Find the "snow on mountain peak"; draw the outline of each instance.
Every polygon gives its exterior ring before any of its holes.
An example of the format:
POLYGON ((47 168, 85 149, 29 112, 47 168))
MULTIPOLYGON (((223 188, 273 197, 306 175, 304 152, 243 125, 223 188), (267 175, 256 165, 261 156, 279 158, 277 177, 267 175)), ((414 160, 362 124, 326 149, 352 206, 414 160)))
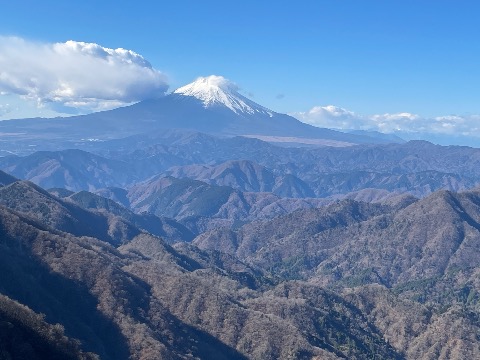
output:
POLYGON ((202 101, 205 108, 222 105, 228 108, 237 114, 246 113, 250 114, 261 113, 272 116, 272 112, 241 95, 238 91, 239 89, 236 84, 221 76, 212 75, 207 77, 199 77, 193 82, 177 89, 173 93, 185 96, 192 96, 202 101))

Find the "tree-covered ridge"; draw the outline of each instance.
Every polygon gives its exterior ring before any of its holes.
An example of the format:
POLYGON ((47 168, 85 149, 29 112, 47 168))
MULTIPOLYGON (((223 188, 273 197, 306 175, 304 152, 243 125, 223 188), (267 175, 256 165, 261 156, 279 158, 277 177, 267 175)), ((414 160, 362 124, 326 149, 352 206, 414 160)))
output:
MULTIPOLYGON (((73 344, 83 357, 95 353, 102 359, 188 359, 342 359, 463 359, 479 357, 479 292, 476 243, 480 237, 480 199, 478 191, 456 193, 441 191, 421 200, 404 195, 378 204, 344 200, 323 207, 297 210, 271 219, 259 220, 232 228, 214 229, 198 236, 192 243, 178 242, 171 246, 159 237, 137 226, 142 216, 104 198, 87 192, 65 193, 61 199, 30 183, 19 181, 0 189, 0 251, 0 282, 0 293, 44 315, 46 322, 65 329, 57 345, 61 348, 73 344), (88 223, 99 218, 126 224, 135 231, 109 232, 93 226, 99 235, 86 233, 88 223), (78 339, 80 343, 69 342, 68 338, 78 339)), ((50 346, 47 339, 41 338, 41 345, 50 346)))
POLYGON ((30 359, 34 360, 39 359, 72 359, 91 360, 98 359, 98 355, 91 353, 85 353, 80 350, 80 342, 77 340, 72 340, 65 336, 63 326, 59 324, 52 325, 45 322, 45 316, 37 314, 27 307, 3 295, 0 295, 0 357, 3 359, 30 359))

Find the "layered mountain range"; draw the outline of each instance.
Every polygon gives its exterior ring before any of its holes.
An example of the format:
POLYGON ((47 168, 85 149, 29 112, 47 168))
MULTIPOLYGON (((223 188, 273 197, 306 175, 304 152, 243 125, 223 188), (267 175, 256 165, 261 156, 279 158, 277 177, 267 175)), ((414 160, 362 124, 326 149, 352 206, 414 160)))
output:
POLYGON ((478 149, 463 147, 446 147, 416 141, 403 144, 367 145, 344 148, 326 148, 316 149, 279 147, 257 140, 239 137, 224 139, 207 135, 178 132, 174 136, 170 133, 152 137, 144 142, 138 142, 130 138, 113 142, 100 149, 80 150, 44 151, 21 157, 12 155, 0 158, 0 168, 19 178, 30 180, 45 188, 61 187, 74 191, 85 190, 94 191, 109 187, 129 188, 140 183, 146 184, 156 177, 186 178, 201 181, 216 186, 228 186, 244 192, 266 192, 289 198, 339 198, 356 193, 365 200, 407 192, 421 197, 440 189, 456 191, 469 189, 480 183, 479 165, 480 153, 478 149))
POLYGON ((111 111, 63 119, 27 119, 0 123, 0 235, 0 357, 7 359, 364 359, 480 359, 480 246, 480 149, 437 145, 421 141, 406 142, 379 134, 347 134, 308 126, 287 115, 275 113, 240 94, 238 88, 221 77, 206 77, 162 97, 111 111))
POLYGON ((0 278, 0 290, 6 300, 0 301, 2 322, 11 329, 0 338, 12 356, 17 356, 24 344, 32 354, 43 354, 44 349, 70 349, 71 358, 183 358, 342 359, 368 359, 374 356, 386 359, 457 359, 478 357, 478 290, 475 244, 480 237, 479 193, 475 191, 462 193, 438 192, 422 200, 409 197, 373 204, 346 200, 324 207, 299 210, 270 220, 256 221, 233 230, 216 228, 202 234, 189 243, 186 237, 169 246, 162 239, 147 231, 148 221, 141 222, 127 209, 91 193, 64 194, 62 199, 28 182, 16 181, 3 187, 0 193, 2 274, 16 274, 0 278), (30 348, 33 335, 11 336, 15 334, 34 334, 36 343, 30 348), (95 226, 101 219, 106 226, 95 226), (52 331, 61 331, 53 339, 52 331), (45 313, 44 319, 34 313, 45 313))

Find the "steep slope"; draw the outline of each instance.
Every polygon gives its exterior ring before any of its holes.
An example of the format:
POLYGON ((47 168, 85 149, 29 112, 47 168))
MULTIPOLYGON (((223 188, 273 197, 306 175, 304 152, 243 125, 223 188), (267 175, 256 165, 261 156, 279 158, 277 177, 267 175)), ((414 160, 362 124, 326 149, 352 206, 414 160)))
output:
POLYGON ((89 211, 73 203, 58 198, 52 195, 30 182, 18 181, 0 189, 0 204, 4 205, 16 211, 24 214, 39 221, 46 226, 63 231, 65 231, 77 236, 88 236, 95 237, 113 244, 119 244, 132 238, 140 233, 140 230, 127 220, 121 217, 106 213, 101 213, 89 211))
MULTIPOLYGON (((316 292, 321 293, 317 302, 305 303, 298 296, 296 300, 283 289, 290 286, 295 288, 312 287, 305 284, 296 284, 280 286, 265 294, 242 288, 241 282, 231 281, 236 277, 230 277, 231 271, 218 272, 211 268, 199 270, 176 277, 171 270, 161 265, 158 260, 163 256, 156 253, 154 245, 148 241, 138 241, 122 246, 121 250, 133 250, 150 258, 149 262, 132 264, 128 269, 151 285, 153 293, 177 316, 184 321, 200 328, 253 359, 309 359, 315 356, 328 359, 338 358, 350 358, 365 359, 375 352, 387 359, 401 359, 400 355, 381 339, 381 335, 372 328, 361 314, 340 298, 331 293, 316 288, 316 292), (345 318, 342 314, 348 312, 351 317, 350 324, 345 327, 342 323, 345 318), (306 323, 312 324, 309 328, 304 327, 306 323), (332 311, 335 303, 338 311, 332 311)), ((208 253, 203 253, 199 256, 208 257, 208 253)), ((312 298, 305 293, 304 298, 312 298)), ((242 271, 246 270, 243 264, 242 271)))
POLYGON ((407 359, 443 360, 458 359, 469 359, 478 358, 480 354, 478 344, 478 333, 479 327, 478 316, 462 306, 455 305, 447 310, 435 311, 429 306, 425 306, 417 302, 400 298, 383 287, 376 285, 370 285, 346 290, 345 297, 361 310, 384 335, 385 339, 393 346, 404 354, 407 359))
POLYGON ((469 302, 475 305, 480 286, 477 277, 478 272, 480 232, 480 193, 476 191, 457 193, 439 191, 421 200, 402 198, 387 205, 375 204, 365 204, 345 200, 322 209, 302 210, 264 222, 260 221, 244 225, 237 230, 215 229, 198 236, 193 243, 204 249, 215 249, 234 255, 248 264, 272 271, 284 277, 303 278, 325 286, 355 286, 372 283, 382 284, 408 296, 424 302, 429 301, 437 304, 464 303, 469 302))
POLYGON ((250 161, 241 160, 239 161, 230 161, 216 166, 200 165, 194 165, 170 168, 165 174, 176 178, 188 178, 205 182, 211 184, 222 186, 227 186, 244 191, 267 192, 271 192, 276 182, 275 175, 266 168, 250 161))
POLYGON ((128 192, 125 189, 116 187, 108 187, 110 188, 105 188, 97 190, 94 193, 104 198, 110 199, 123 206, 127 208, 130 208, 130 202, 127 197, 128 192))
POLYGON ((318 176, 314 180, 312 174, 307 176, 313 179, 307 183, 316 197, 325 197, 337 195, 344 195, 353 192, 369 189, 386 190, 390 192, 399 194, 404 193, 409 193, 415 196, 422 197, 440 189, 444 189, 454 191, 466 190, 475 187, 479 180, 460 175, 430 170, 410 173, 382 173, 371 171, 356 171, 332 173, 318 176))
POLYGON ((62 199, 74 194, 76 192, 63 188, 50 188, 46 190, 51 194, 59 198, 63 198, 62 199))
MULTIPOLYGON (((478 178, 480 159, 480 149, 458 146, 442 146, 423 141, 411 141, 404 144, 393 144, 347 148, 336 148, 314 149, 310 150, 310 154, 315 160, 314 168, 316 172, 326 173, 360 171, 364 171, 384 173, 405 174, 427 171, 434 171, 461 175, 466 178, 478 178)), ((293 168, 296 175, 300 174, 303 170, 293 168)))
POLYGON ((314 194, 307 184, 293 175, 275 175, 271 170, 252 161, 242 160, 233 160, 215 166, 203 165, 191 165, 171 168, 164 174, 177 178, 187 178, 201 181, 220 186, 228 186, 242 191, 253 192, 271 192, 282 197, 293 197, 297 198, 314 197, 314 194))
POLYGON ((166 218, 161 218, 149 213, 136 214, 114 201, 86 191, 82 191, 70 195, 65 199, 80 206, 85 209, 89 209, 99 211, 107 216, 112 214, 132 224, 136 227, 153 235, 161 237, 167 242, 190 241, 194 238, 194 234, 184 226, 172 219, 166 218))
POLYGON ((18 180, 14 177, 2 171, 0 171, 0 186, 3 186, 8 185, 18 180))
POLYGON ((169 218, 160 218, 152 214, 136 214, 112 200, 84 191, 76 193, 66 193, 63 198, 59 198, 29 182, 18 181, 0 189, 0 203, 8 207, 38 220, 47 226, 70 233, 77 236, 91 236, 117 245, 129 240, 143 231, 162 237, 168 242, 185 241, 190 241, 194 238, 194 234, 181 224, 169 218))
POLYGON ((232 226, 257 219, 268 219, 301 208, 310 208, 320 206, 329 202, 321 199, 282 199, 271 193, 245 193, 227 186, 210 185, 203 182, 186 178, 180 179, 169 177, 158 176, 130 188, 127 195, 131 207, 136 213, 149 212, 159 216, 164 216, 172 218, 187 226, 190 230, 198 234, 208 229, 224 226, 232 226))
POLYGON ((149 181, 136 185, 129 190, 128 195, 131 205, 138 212, 147 211, 160 215, 168 216, 174 218, 197 217, 201 216, 205 217, 215 215, 219 210, 221 206, 225 204, 234 192, 232 188, 224 186, 212 186, 202 182, 188 179, 178 179, 171 177, 154 177, 149 181))
MULTIPOLYGON (((384 283, 390 286, 402 285, 405 289, 418 287, 414 282, 420 280, 430 280, 434 282, 443 277, 454 276, 451 280, 459 286, 462 280, 460 274, 467 278, 475 272, 475 265, 480 259, 480 254, 477 249, 480 238, 480 194, 474 191, 457 194, 445 191, 440 191, 399 211, 392 216, 383 216, 359 226, 350 228, 334 235, 346 242, 337 248, 335 253, 318 267, 319 273, 328 274, 331 280, 348 279, 353 282, 361 274, 372 272, 384 283), (352 235, 355 240, 355 248, 351 245, 352 235), (356 259, 355 264, 350 260, 353 255, 356 259), (355 249, 366 249, 361 252, 355 249), (335 268, 335 274, 330 270, 335 268)), ((325 280, 329 277, 319 276, 325 280)))
POLYGON ((58 360, 65 359, 92 360, 97 359, 97 354, 83 353, 79 348, 79 344, 75 341, 65 336, 63 328, 60 324, 52 325, 45 322, 44 318, 27 307, 0 294, 0 341, 1 357, 4 359, 27 359, 36 360, 47 359, 58 360))
POLYGON ((86 152, 79 150, 67 150, 58 152, 37 152, 25 157, 20 157, 12 156, 0 158, 0 167, 9 173, 21 179, 29 180, 45 188, 53 188, 58 187, 73 190, 92 190, 112 186, 123 186, 138 180, 133 168, 125 162, 117 160, 111 160, 86 152))
POLYGON ((388 207, 378 204, 361 203, 349 200, 344 201, 330 205, 324 208, 310 209, 303 209, 266 221, 258 221, 244 225, 237 230, 225 229, 214 229, 200 235, 194 240, 194 244, 202 249, 215 249, 236 256, 249 264, 261 268, 270 270, 284 278, 308 278, 308 271, 330 256, 342 242, 334 237, 330 237, 324 241, 319 241, 317 234, 324 232, 328 234, 337 229, 343 229, 392 210, 388 207))

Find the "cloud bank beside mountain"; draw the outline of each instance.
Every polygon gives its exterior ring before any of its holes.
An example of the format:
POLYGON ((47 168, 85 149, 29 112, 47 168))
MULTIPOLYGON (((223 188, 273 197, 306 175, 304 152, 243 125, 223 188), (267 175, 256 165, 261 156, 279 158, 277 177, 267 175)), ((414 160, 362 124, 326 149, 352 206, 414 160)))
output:
POLYGON ((316 106, 305 112, 298 112, 289 114, 304 122, 319 127, 324 127, 342 130, 354 130, 377 131, 384 133, 394 133, 409 137, 413 137, 417 134, 430 134, 437 137, 446 137, 450 136, 476 138, 480 138, 480 115, 467 115, 465 116, 453 115, 434 117, 430 118, 406 112, 402 113, 367 115, 361 115, 343 108, 330 105, 328 106, 316 106))
POLYGON ((107 109, 153 97, 163 96, 168 88, 167 78, 164 74, 153 68, 147 60, 133 51, 120 48, 112 49, 93 43, 70 41, 63 43, 38 43, 15 37, 0 37, 0 93, 5 94, 15 94, 37 102, 41 106, 47 104, 59 107, 66 107, 91 111, 107 109))

